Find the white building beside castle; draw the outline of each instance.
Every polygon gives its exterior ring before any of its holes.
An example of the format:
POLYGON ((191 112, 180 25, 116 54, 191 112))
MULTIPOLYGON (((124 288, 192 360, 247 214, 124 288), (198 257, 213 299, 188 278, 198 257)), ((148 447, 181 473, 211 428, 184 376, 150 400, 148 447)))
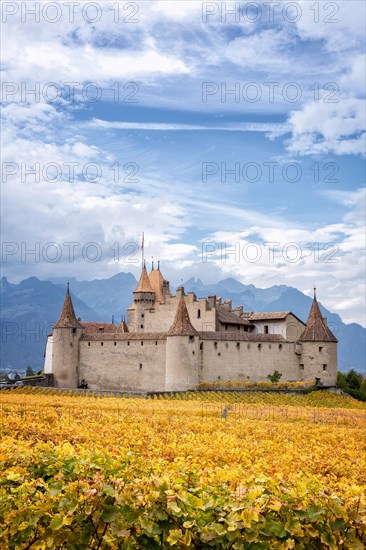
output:
POLYGON ((322 317, 315 294, 306 325, 290 311, 265 313, 244 312, 242 307, 232 307, 231 301, 223 301, 217 296, 199 298, 192 292, 185 293, 182 287, 173 295, 158 266, 148 274, 144 265, 128 314, 127 324, 82 322, 75 314, 70 293, 68 289, 60 316, 47 340, 44 372, 53 374, 55 386, 65 388, 77 388, 83 380, 91 390, 132 391, 176 391, 193 390, 201 382, 253 382, 264 381, 276 370, 282 373, 281 381, 312 381, 325 386, 335 386, 337 374, 337 340, 322 317))

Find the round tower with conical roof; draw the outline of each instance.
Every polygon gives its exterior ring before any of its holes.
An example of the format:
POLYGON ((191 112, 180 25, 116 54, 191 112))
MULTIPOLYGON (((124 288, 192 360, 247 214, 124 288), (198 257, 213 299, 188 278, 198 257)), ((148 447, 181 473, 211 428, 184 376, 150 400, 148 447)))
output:
POLYGON ((52 366, 51 370, 54 378, 54 386, 59 387, 73 389, 77 388, 79 383, 79 341, 83 332, 83 328, 80 322, 76 318, 68 283, 66 296, 64 302, 60 316, 53 328, 52 343, 52 366))
POLYGON ((199 381, 199 351, 200 339, 198 333, 191 323, 184 297, 184 291, 182 288, 182 295, 179 301, 174 321, 167 334, 165 391, 181 391, 195 389, 199 381))
POLYGON ((148 276, 145 264, 144 263, 138 284, 133 294, 133 305, 128 310, 128 330, 131 332, 144 332, 145 320, 145 310, 153 306, 155 299, 155 293, 148 276))
POLYGON ((299 355, 299 379, 315 381, 318 385, 329 386, 335 386, 337 379, 337 339, 327 325, 326 319, 322 317, 316 294, 316 290, 314 287, 314 296, 313 301, 307 321, 306 327, 299 339, 301 352, 299 355))

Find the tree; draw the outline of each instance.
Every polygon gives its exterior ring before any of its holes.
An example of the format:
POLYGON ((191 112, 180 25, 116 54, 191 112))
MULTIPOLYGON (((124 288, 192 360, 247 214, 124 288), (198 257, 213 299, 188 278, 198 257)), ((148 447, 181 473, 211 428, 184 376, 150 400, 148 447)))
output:
POLYGON ((337 387, 342 389, 346 390, 348 389, 348 385, 346 379, 346 375, 343 373, 339 371, 337 373, 337 384, 336 382, 337 387))
POLYGON ((26 377, 33 376, 34 376, 34 372, 31 366, 28 366, 26 370, 26 377))
POLYGON ((339 372, 337 374, 337 387, 340 388, 356 399, 366 401, 366 378, 362 375, 358 373, 353 369, 352 369, 346 374, 339 372))
POLYGON ((363 379, 362 375, 358 373, 353 369, 351 369, 347 374, 345 378, 349 388, 358 390, 360 387, 363 380, 363 379))
POLYGON ((282 375, 283 374, 276 370, 275 370, 273 374, 267 376, 268 379, 273 383, 277 383, 281 379, 282 375))
POLYGON ((363 380, 360 386, 360 393, 364 400, 366 400, 366 377, 363 377, 363 380))

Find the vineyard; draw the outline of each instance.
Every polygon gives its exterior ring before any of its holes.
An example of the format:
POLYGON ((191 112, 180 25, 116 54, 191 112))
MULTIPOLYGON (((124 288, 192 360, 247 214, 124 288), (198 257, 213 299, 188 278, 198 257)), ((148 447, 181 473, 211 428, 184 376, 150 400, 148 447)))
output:
POLYGON ((320 391, 302 395, 275 393, 206 392, 143 398, 56 391, 24 388, 0 392, 1 433, 0 456, 0 549, 152 549, 156 548, 309 549, 364 549, 366 542, 366 502, 364 489, 366 480, 365 435, 366 421, 364 404, 351 398, 320 391))

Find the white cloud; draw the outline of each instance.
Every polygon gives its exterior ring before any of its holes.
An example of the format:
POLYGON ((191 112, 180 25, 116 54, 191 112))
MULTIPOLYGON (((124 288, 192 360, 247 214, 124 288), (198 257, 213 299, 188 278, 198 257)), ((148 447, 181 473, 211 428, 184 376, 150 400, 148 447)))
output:
POLYGON ((289 118, 289 123, 291 127, 292 136, 288 144, 289 153, 302 154, 319 154, 332 152, 338 155, 347 154, 361 154, 365 152, 365 101, 358 99, 348 99, 343 97, 336 103, 313 103, 305 105, 302 110, 292 112, 289 118))
MULTIPOLYGON (((113 21, 117 2, 100 3, 103 13, 101 20, 92 25, 82 16, 83 1, 75 11, 75 24, 64 17, 57 25, 12 17, 4 27, 3 80, 32 86, 35 82, 76 82, 95 81, 107 87, 118 80, 141 80, 140 106, 188 109, 207 115, 210 111, 248 113, 278 109, 283 113, 295 107, 277 93, 273 105, 222 102, 219 92, 216 103, 202 104, 201 81, 225 82, 228 88, 235 82, 251 80, 267 81, 258 75, 268 74, 281 83, 295 77, 303 88, 305 105, 292 112, 288 123, 264 122, 234 122, 210 126, 201 121, 196 123, 110 121, 98 120, 78 122, 61 99, 58 106, 32 100, 21 103, 18 96, 4 106, 3 161, 23 161, 30 165, 98 162, 104 171, 114 158, 110 151, 120 136, 109 130, 203 131, 268 132, 268 137, 292 132, 288 147, 292 154, 357 154, 363 151, 363 103, 355 97, 363 95, 363 58, 361 54, 364 28, 363 2, 301 2, 302 16, 295 29, 279 19, 271 30, 242 23, 235 28, 229 16, 227 24, 218 16, 202 24, 202 1, 160 1, 139 2, 138 23, 123 22, 125 2, 118 2, 120 22, 113 21), (309 103, 305 91, 315 80, 320 82, 337 81, 342 92, 339 104, 309 103), (339 24, 325 23, 331 3, 339 6, 339 24), (313 6, 319 6, 321 20, 315 24, 313 6), (314 47, 306 51, 307 41, 314 41, 314 47)), ((316 281, 327 307, 345 312, 346 320, 361 320, 363 311, 359 298, 363 291, 364 265, 363 209, 361 192, 329 192, 329 199, 338 201, 347 210, 341 221, 317 227, 267 215, 261 208, 259 191, 257 210, 243 207, 244 201, 234 194, 224 199, 207 190, 201 195, 195 186, 184 185, 177 174, 173 184, 165 179, 163 166, 143 179, 133 189, 114 185, 109 172, 97 183, 84 181, 79 177, 72 183, 64 177, 59 181, 21 182, 19 173, 3 184, 2 194, 6 223, 3 239, 26 244, 75 241, 85 244, 93 240, 103 246, 103 259, 95 264, 88 263, 79 254, 75 263, 52 264, 47 262, 19 264, 9 261, 6 267, 11 278, 22 278, 28 274, 43 276, 70 275, 86 278, 113 275, 118 269, 139 271, 135 264, 116 263, 110 259, 112 245, 136 241, 144 227, 147 247, 163 260, 169 258, 167 273, 176 280, 193 275, 217 280, 228 274, 260 286, 269 286, 280 281, 308 290, 316 281), (243 244, 252 239, 303 243, 307 256, 297 263, 286 262, 280 252, 273 263, 234 262, 202 264, 192 231, 193 222, 200 234, 219 228, 227 229, 208 234, 207 238, 243 244), (315 252, 305 247, 312 242, 340 244, 339 263, 314 262, 315 252), (234 233, 227 228, 245 224, 248 230, 234 233)), ((122 159, 128 146, 117 141, 122 159)), ((122 258, 129 252, 120 250, 122 258)))
POLYGON ((320 299, 325 306, 332 311, 339 312, 345 322, 358 322, 365 325, 365 300, 366 292, 364 270, 366 260, 365 245, 365 187, 352 192, 327 191, 328 197, 346 206, 347 210, 340 223, 321 226, 314 229, 307 225, 300 226, 287 220, 268 220, 259 224, 248 224, 247 230, 238 232, 218 231, 213 233, 204 241, 219 245, 208 259, 208 264, 217 268, 213 275, 217 278, 217 271, 223 276, 232 276, 247 284, 253 283, 257 286, 266 288, 276 284, 281 280, 305 292, 316 284, 320 299), (236 255, 231 253, 225 258, 221 251, 221 243, 227 243, 227 250, 236 251, 236 255), (272 247, 263 243, 280 243, 272 247), (296 246, 289 245, 296 242, 296 246))
POLYGON ((328 50, 339 53, 345 50, 356 47, 363 47, 364 43, 365 21, 365 3, 358 0, 352 0, 336 2, 328 2, 328 0, 319 0, 314 4, 307 1, 309 0, 299 0, 299 4, 301 8, 301 16, 296 24, 301 39, 324 40, 328 50))
POLYGON ((257 123, 253 122, 249 123, 236 123, 224 124, 220 126, 210 126, 189 124, 173 123, 158 123, 136 122, 106 121, 98 119, 95 119, 90 122, 90 126, 108 129, 131 130, 166 131, 223 131, 257 132, 278 132, 282 133, 289 129, 288 125, 280 123, 257 123))
POLYGON ((152 2, 151 11, 155 16, 161 16, 167 19, 170 19, 178 22, 186 19, 193 20, 199 23, 202 17, 203 2, 195 0, 176 1, 172 0, 159 0, 153 4, 152 2))
POLYGON ((359 96, 359 97, 363 97, 365 92, 365 88, 366 74, 365 70, 366 64, 366 59, 364 53, 357 55, 353 55, 345 61, 348 62, 346 69, 346 74, 342 75, 339 81, 339 85, 341 90, 350 91, 359 96))
POLYGON ((242 67, 247 67, 258 70, 268 70, 269 67, 271 73, 279 69, 284 69, 288 64, 288 55, 284 48, 290 44, 290 37, 283 31, 267 30, 258 33, 236 38, 227 45, 225 53, 225 57, 232 62, 242 67))

